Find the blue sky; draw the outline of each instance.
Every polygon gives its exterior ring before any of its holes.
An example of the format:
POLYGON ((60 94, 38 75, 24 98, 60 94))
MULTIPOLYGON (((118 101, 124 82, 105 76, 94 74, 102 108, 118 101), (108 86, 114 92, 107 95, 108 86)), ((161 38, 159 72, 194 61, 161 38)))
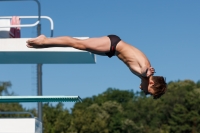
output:
MULTIPOLYGON (((52 18, 54 22, 54 37, 59 36, 86 37, 96 37, 105 36, 109 34, 115 34, 121 37, 122 40, 138 48, 146 54, 156 71, 156 75, 161 75, 167 77, 167 82, 179 80, 190 79, 196 82, 200 80, 199 73, 200 63, 199 59, 200 55, 200 1, 196 0, 191 1, 187 0, 151 0, 153 1, 145 0, 140 1, 132 0, 101 0, 97 1, 91 0, 82 1, 80 0, 40 0, 41 4, 41 15, 48 16, 52 18)), ((83 98, 100 94, 109 87, 117 88, 123 90, 130 90, 139 91, 140 80, 130 72, 128 68, 116 57, 111 58, 105 57, 97 56, 97 64, 65 64, 43 65, 43 95, 78 95, 83 98)), ((0 81, 10 81, 12 84, 10 91, 14 91, 18 95, 36 95, 36 64, 24 65, 10 65, 2 64, 0 67, 0 81)), ((29 1, 25 2, 0 2, 0 16, 33 16, 37 15, 37 7, 36 3, 29 1)), ((22 28, 21 33, 23 38, 29 38, 36 37, 36 27, 32 28, 22 28)), ((46 20, 42 20, 42 34, 50 36, 50 23, 46 20)), ((28 108, 36 107, 36 103, 27 103, 23 105, 28 108)), ((23 19, 22 24, 33 23, 37 20, 31 20, 23 19)), ((65 103, 66 108, 73 107, 73 103, 65 103)))

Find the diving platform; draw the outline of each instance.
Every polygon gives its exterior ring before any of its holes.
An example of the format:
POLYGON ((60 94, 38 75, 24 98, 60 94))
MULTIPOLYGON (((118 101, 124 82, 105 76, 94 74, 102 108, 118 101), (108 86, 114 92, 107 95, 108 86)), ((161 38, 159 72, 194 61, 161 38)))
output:
MULTIPOLYGON (((26 41, 31 38, 3 38, 5 39, 0 39, 0 64, 95 64, 96 62, 95 56, 93 53, 86 51, 80 50, 70 47, 62 47, 56 46, 58 47, 29 48, 26 45, 26 41)), ((86 39, 89 37, 75 37, 73 38, 82 39, 86 39)))
MULTIPOLYGON (((71 47, 66 47, 54 46, 48 47, 28 48, 25 42, 31 38, 10 38, 10 28, 19 27, 21 28, 26 27, 31 27, 38 26, 38 30, 40 27, 41 19, 48 19, 50 23, 50 28, 51 32, 50 37, 53 37, 54 24, 52 19, 47 16, 41 16, 41 11, 40 2, 37 0, 0 0, 0 1, 33 1, 37 3, 38 7, 38 16, 17 16, 21 19, 39 19, 35 23, 31 24, 10 24, 10 20, 13 16, 0 16, 0 19, 5 19, 0 26, 0 64, 96 64, 96 59, 94 54, 90 52, 76 49, 71 47)), ((42 104, 39 104, 38 109, 38 115, 39 119, 32 116, 31 118, 0 118, 0 133, 42 133, 44 129, 43 130, 42 123, 42 104)), ((29 102, 80 102, 83 100, 78 96, 0 96, 0 103, 29 102)), ((86 39, 89 37, 73 37, 79 39, 86 39)), ((5 112, 0 112, 0 114, 8 114, 5 112)), ((10 111, 9 114, 13 114, 10 111)), ((40 32, 37 33, 41 34, 40 32)))

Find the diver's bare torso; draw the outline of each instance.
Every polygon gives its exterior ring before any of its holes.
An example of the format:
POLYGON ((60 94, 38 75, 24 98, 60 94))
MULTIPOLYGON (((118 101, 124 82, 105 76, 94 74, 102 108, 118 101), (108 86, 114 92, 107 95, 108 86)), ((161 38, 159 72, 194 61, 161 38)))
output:
POLYGON ((121 60, 128 66, 132 73, 136 74, 137 76, 141 77, 141 75, 145 75, 146 77, 146 70, 151 67, 151 65, 147 57, 138 49, 133 46, 128 44, 123 41, 121 41, 117 44, 116 51, 116 56, 121 60))

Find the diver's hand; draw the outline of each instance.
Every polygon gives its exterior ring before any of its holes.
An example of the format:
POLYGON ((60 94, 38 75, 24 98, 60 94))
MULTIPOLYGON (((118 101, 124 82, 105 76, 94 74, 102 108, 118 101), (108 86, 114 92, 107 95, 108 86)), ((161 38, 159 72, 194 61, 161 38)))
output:
POLYGON ((149 67, 147 70, 147 74, 146 72, 147 76, 148 77, 153 76, 155 72, 155 69, 153 67, 149 67))

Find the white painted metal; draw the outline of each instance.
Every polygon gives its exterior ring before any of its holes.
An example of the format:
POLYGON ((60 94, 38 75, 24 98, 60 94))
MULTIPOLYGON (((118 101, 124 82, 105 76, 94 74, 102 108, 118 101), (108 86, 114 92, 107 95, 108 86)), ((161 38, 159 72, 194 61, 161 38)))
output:
POLYGON ((42 123, 35 118, 1 118, 0 121, 0 133, 42 133, 42 123))
MULTIPOLYGON (((39 24, 40 20, 40 18, 44 19, 48 19, 50 21, 51 35, 49 36, 53 37, 54 24, 52 19, 50 17, 46 16, 17 16, 21 19, 27 19, 38 18, 38 22, 37 20, 34 24, 30 24, 16 25, 10 25, 10 23, 5 25, 4 23, 4 25, 0 25, 0 29, 4 28, 5 30, 5 28, 18 27, 33 27, 39 24)), ((0 20, 5 19, 10 19, 13 17, 11 16, 2 16, 1 15, 0 20)), ((0 38, 2 38, 1 35, 0 38)), ((5 38, 4 36, 3 38, 5 38)))
MULTIPOLYGON (((9 32, 10 34, 10 28, 2 28, 0 27, 0 38, 10 38, 9 32)), ((10 25, 10 19, 3 18, 5 19, 0 19, 0 26, 2 26, 2 27, 8 25, 10 25)))
MULTIPOLYGON (((89 64, 94 63, 96 62, 95 55, 89 52, 76 49, 75 49, 71 47, 59 47, 39 48, 28 48, 26 45, 26 41, 30 38, 16 38, 10 39, 0 39, 0 64, 49 64, 89 64)), ((82 39, 86 39, 89 37, 77 37, 75 38, 82 39)))
MULTIPOLYGON (((40 22, 38 21, 34 22, 36 23, 31 24, 17 25, 6 25, 0 26, 0 28, 4 28, 17 27, 31 27, 35 26, 40 22)), ((54 26, 53 20, 49 17, 47 16, 40 16, 40 18, 48 19, 50 22, 51 26, 51 30, 53 30, 54 26)), ((20 19, 24 18, 22 19, 26 18, 25 19, 35 18, 39 18, 39 16, 18 16, 20 19)), ((0 19, 10 19, 13 17, 11 16, 1 16, 0 19)))

